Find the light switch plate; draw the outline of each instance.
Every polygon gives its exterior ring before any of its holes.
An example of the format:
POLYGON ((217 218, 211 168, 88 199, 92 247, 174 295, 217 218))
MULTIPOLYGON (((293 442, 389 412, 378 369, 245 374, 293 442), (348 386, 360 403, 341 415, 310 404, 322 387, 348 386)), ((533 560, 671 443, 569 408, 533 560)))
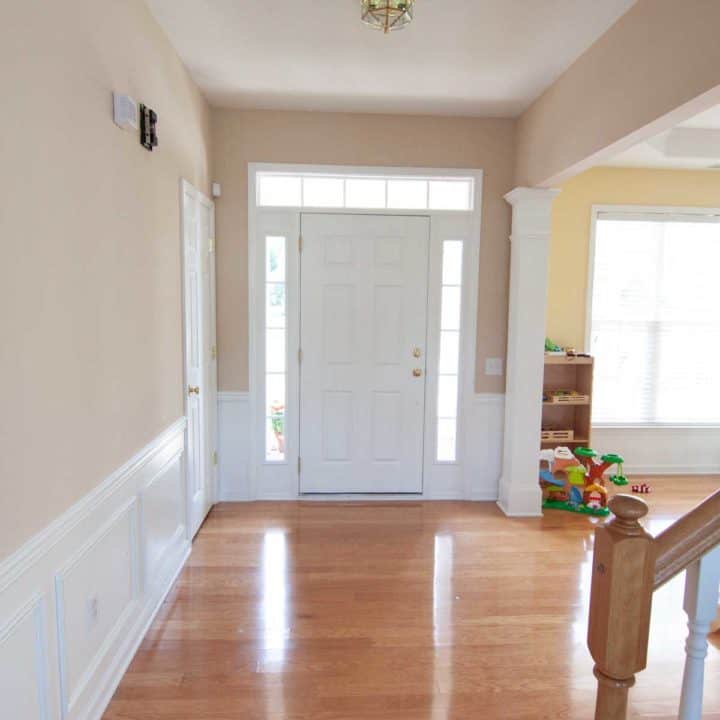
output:
POLYGON ((486 358, 485 363, 485 375, 502 376, 503 374, 503 358, 486 358))

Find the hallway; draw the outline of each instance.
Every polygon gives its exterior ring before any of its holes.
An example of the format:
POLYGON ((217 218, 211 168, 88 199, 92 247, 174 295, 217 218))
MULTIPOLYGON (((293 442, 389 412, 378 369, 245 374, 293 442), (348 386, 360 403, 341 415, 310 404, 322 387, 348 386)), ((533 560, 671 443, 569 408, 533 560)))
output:
MULTIPOLYGON (((581 719, 593 717, 595 682, 585 640, 593 522, 585 516, 547 510, 543 519, 509 520, 491 503, 315 503, 220 504, 214 508, 198 535, 190 559, 148 633, 104 716, 105 720, 373 720, 444 720, 448 718, 581 719)), ((631 692, 631 717, 675 718, 684 661, 685 617, 682 608, 683 578, 677 578, 655 596, 648 667, 631 692)), ((717 477, 651 479, 649 530, 656 533, 717 487, 717 477)), ((708 655, 704 717, 720 719, 720 653, 717 640, 708 655)))

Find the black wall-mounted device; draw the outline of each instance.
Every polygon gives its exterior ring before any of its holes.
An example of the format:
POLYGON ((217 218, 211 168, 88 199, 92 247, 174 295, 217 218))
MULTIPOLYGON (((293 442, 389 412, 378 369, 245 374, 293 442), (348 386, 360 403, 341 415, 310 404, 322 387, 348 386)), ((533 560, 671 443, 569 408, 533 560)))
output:
POLYGON ((151 151, 158 146, 157 125, 158 116, 156 112, 143 104, 140 104, 140 141, 142 146, 151 151))

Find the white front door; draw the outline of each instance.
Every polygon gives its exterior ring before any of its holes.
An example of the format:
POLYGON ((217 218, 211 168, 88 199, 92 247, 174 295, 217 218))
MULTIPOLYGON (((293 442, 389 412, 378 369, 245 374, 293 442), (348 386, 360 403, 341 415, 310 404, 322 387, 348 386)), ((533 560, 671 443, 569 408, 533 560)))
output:
POLYGON ((300 491, 330 493, 420 493, 422 486, 428 284, 429 217, 326 214, 302 214, 301 290, 300 491))
POLYGON ((187 429, 187 479, 190 529, 193 537, 213 504, 216 478, 217 374, 215 327, 215 268, 213 240, 214 232, 214 207, 212 202, 189 184, 182 182, 182 217, 184 284, 185 381, 187 429))

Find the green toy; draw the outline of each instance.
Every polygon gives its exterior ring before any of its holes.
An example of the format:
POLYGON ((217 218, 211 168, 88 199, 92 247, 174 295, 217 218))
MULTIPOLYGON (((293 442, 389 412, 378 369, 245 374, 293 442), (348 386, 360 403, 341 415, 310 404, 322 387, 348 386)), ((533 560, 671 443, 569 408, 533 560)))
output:
POLYGON ((629 483, 623 474, 622 465, 624 459, 617 454, 609 453, 601 455, 591 448, 585 447, 577 447, 572 451, 566 447, 559 447, 554 449, 541 450, 539 459, 541 464, 539 483, 543 491, 543 507, 560 509, 599 516, 607 516, 609 512, 607 507, 608 493, 605 486, 604 473, 613 465, 617 465, 617 472, 609 478, 615 485, 623 485, 629 483))
POLYGON ((549 338, 545 338, 545 346, 544 348, 546 352, 561 352, 562 348, 555 343, 549 338))
POLYGON ((628 484, 629 482, 623 473, 623 464, 624 460, 621 456, 614 454, 602 455, 602 459, 617 465, 617 473, 609 476, 610 481, 617 486, 623 486, 628 484))

